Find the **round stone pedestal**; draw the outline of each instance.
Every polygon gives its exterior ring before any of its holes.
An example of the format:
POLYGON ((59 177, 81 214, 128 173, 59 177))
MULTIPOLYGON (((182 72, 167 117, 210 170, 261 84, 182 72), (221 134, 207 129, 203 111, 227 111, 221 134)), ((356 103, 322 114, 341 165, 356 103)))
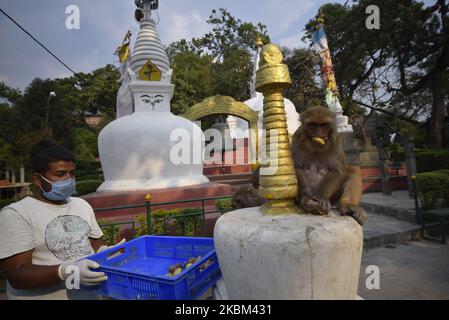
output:
POLYGON ((258 208, 248 208, 226 213, 217 221, 214 233, 215 246, 229 299, 251 299, 356 299, 363 246, 363 234, 361 226, 351 217, 342 217, 332 213, 328 216, 298 215, 263 216, 258 208))

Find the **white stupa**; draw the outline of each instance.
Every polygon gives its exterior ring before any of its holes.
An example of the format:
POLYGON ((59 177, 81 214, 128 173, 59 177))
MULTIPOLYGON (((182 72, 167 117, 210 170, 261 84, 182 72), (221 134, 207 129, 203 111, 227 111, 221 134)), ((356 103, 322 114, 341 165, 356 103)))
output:
POLYGON ((101 132, 99 136, 99 152, 104 174, 105 181, 97 191, 102 192, 145 190, 189 186, 210 182, 203 174, 202 154, 204 135, 199 126, 184 118, 176 116, 171 113, 170 102, 173 96, 174 87, 171 83, 172 70, 169 65, 169 61, 156 30, 155 23, 151 16, 155 4, 154 0, 139 0, 135 2, 143 13, 143 17, 140 21, 140 28, 127 73, 130 81, 129 86, 134 102, 134 112, 130 115, 122 117, 108 124, 101 132), (181 139, 183 139, 183 149, 179 149, 181 139))
MULTIPOLYGON (((263 100, 264 98, 262 93, 256 91, 255 85, 256 81, 256 73, 259 68, 260 57, 260 53, 263 46, 261 39, 258 39, 257 48, 253 70, 253 75, 250 84, 251 99, 243 102, 255 111, 259 113, 258 127, 260 139, 262 137, 263 131, 263 100)), ((248 138, 249 136, 248 122, 238 117, 228 115, 227 120, 231 133, 231 138, 237 139, 248 138)), ((287 120, 287 128, 290 136, 292 136, 301 124, 299 114, 296 110, 295 106, 289 99, 285 98, 284 99, 285 108, 287 120)))

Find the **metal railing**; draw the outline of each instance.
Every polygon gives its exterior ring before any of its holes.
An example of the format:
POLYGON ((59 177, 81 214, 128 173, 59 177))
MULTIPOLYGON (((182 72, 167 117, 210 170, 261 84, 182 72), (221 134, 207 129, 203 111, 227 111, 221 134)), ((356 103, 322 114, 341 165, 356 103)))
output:
MULTIPOLYGON (((200 203, 201 205, 198 212, 187 213, 183 214, 157 217, 158 221, 162 218, 164 227, 164 233, 159 233, 154 235, 160 235, 167 234, 168 226, 168 221, 174 219, 182 221, 182 219, 191 218, 197 216, 201 216, 203 223, 203 229, 205 226, 205 217, 207 214, 218 213, 222 214, 233 209, 234 208, 224 209, 218 209, 215 204, 216 210, 206 211, 206 202, 227 199, 232 199, 232 195, 215 197, 200 198, 162 202, 152 202, 152 197, 149 193, 145 198, 145 203, 142 204, 101 208, 94 209, 94 213, 104 212, 124 210, 128 209, 145 208, 146 214, 147 235, 152 235, 153 225, 153 207, 170 206, 178 204, 193 203, 200 203)), ((132 225, 132 233, 134 237, 136 234, 136 222, 132 219, 131 221, 111 222, 100 224, 100 228, 111 228, 111 234, 110 238, 114 244, 115 238, 115 227, 123 225, 132 225)), ((182 224, 183 229, 181 234, 185 235, 185 225, 182 224)), ((185 209, 193 209, 194 205, 190 208, 185 209)))

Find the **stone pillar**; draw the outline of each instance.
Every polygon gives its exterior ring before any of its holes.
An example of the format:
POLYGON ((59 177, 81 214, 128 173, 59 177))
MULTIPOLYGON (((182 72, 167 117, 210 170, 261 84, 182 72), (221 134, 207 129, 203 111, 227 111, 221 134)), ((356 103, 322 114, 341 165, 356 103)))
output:
POLYGON ((387 169, 388 168, 387 155, 386 144, 383 143, 383 141, 379 141, 377 145, 379 158, 379 165, 381 173, 381 185, 382 193, 385 195, 390 195, 392 194, 390 181, 389 176, 387 169))
POLYGON ((357 292, 363 245, 363 230, 352 217, 287 214, 272 216, 262 214, 258 208, 247 208, 224 214, 216 223, 214 235, 214 241, 227 293, 230 300, 288 300, 298 299, 302 300, 317 299, 357 299, 357 292))
POLYGON ((409 197, 414 199, 415 193, 414 191, 412 177, 416 175, 417 171, 416 164, 416 158, 414 141, 414 137, 410 135, 403 144, 405 156, 407 168, 407 180, 409 192, 409 197))
POLYGON ((20 182, 21 184, 25 183, 25 169, 22 165, 20 168, 20 182))
POLYGON ((10 171, 12 172, 11 177, 11 183, 14 184, 16 183, 16 175, 15 168, 14 168, 10 171))

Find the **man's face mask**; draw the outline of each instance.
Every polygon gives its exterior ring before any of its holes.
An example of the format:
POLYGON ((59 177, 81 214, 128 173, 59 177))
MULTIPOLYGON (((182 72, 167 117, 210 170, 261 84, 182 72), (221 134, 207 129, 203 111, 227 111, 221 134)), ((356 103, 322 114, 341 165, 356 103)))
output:
POLYGON ((74 178, 53 182, 50 181, 41 175, 39 174, 40 177, 46 181, 51 185, 51 191, 47 192, 43 190, 42 185, 40 188, 43 193, 43 196, 47 199, 51 201, 61 201, 65 200, 76 192, 76 182, 75 178, 74 178))

